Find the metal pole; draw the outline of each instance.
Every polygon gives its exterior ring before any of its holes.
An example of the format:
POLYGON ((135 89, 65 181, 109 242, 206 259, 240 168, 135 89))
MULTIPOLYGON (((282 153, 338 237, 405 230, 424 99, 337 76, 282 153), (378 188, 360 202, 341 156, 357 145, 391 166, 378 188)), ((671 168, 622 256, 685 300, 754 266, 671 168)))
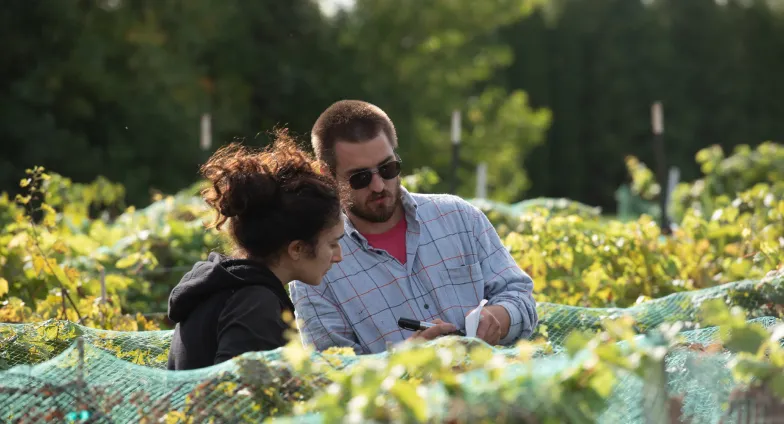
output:
POLYGON ((457 181, 460 155, 459 157, 459 149, 461 133, 461 116, 459 110, 454 110, 452 114, 451 139, 452 139, 452 164, 451 187, 450 194, 457 194, 457 188, 458 184, 457 181))
POLYGON ((663 124, 663 112, 661 102, 656 101, 652 106, 651 116, 654 139, 653 145, 657 168, 657 174, 660 190, 660 226, 662 234, 667 235, 671 234, 671 229, 668 214, 668 203, 669 189, 666 159, 663 136, 664 129, 663 124))
POLYGON ((207 113, 202 114, 200 124, 200 148, 204 151, 210 150, 212 143, 212 135, 211 114, 207 113))
POLYGON ((100 303, 105 304, 107 301, 107 294, 105 276, 105 268, 101 266, 100 273, 100 280, 101 298, 100 303))
POLYGON ((477 184, 475 197, 481 199, 485 199, 487 196, 487 162, 482 162, 477 165, 477 184))

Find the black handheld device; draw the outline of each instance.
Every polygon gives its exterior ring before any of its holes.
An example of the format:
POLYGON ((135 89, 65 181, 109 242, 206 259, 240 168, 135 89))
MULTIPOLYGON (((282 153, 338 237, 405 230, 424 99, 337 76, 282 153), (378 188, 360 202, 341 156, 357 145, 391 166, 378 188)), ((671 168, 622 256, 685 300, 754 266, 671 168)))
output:
MULTIPOLYGON (((401 328, 413 331, 425 330, 436 325, 432 323, 408 318, 400 318, 398 321, 398 326, 401 328)), ((452 335, 466 336, 465 332, 459 329, 447 334, 452 335)))

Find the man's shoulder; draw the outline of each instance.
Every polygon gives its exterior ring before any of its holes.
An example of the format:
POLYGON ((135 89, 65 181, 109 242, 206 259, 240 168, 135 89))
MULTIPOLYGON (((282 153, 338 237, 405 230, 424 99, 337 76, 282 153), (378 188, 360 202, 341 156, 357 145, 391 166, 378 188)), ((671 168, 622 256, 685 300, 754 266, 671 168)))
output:
POLYGON ((417 205, 417 209, 419 213, 424 215, 428 214, 437 216, 446 213, 452 213, 456 211, 473 215, 479 210, 475 205, 456 195, 440 193, 435 194, 409 193, 417 205))
MULTIPOLYGON (((323 279, 321 284, 315 286, 303 282, 299 280, 293 280, 288 283, 289 292, 290 296, 294 296, 295 294, 302 295, 307 295, 305 291, 314 291, 322 294, 325 290, 325 283, 329 279, 323 279)), ((333 271, 335 267, 333 266, 329 271, 329 272, 333 271)))

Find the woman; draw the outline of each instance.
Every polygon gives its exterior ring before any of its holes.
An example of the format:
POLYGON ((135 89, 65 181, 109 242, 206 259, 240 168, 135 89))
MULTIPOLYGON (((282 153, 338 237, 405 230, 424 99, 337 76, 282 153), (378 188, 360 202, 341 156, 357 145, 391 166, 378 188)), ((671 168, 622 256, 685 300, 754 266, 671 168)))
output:
POLYGON ((200 170, 212 185, 202 192, 205 200, 218 214, 211 226, 220 229, 226 223, 235 249, 230 257, 211 252, 206 261, 197 262, 172 291, 169 298, 168 315, 176 324, 169 354, 168 369, 175 370, 202 368, 228 360, 245 352, 271 350, 287 344, 283 333, 289 328, 281 316, 288 311, 293 317, 294 307, 283 285, 295 279, 313 285, 318 285, 331 266, 341 260, 341 249, 338 241, 344 232, 337 185, 331 177, 318 173, 319 165, 300 150, 282 131, 272 147, 262 152, 253 152, 234 143, 217 151, 200 170))

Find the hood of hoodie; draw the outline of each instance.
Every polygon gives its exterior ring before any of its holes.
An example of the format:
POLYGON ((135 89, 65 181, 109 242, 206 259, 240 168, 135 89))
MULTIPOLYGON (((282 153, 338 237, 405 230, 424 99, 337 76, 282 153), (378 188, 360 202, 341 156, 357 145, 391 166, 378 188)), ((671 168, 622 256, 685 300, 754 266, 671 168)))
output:
POLYGON ((212 251, 206 261, 198 261, 189 272, 185 274, 170 294, 168 301, 168 316, 174 322, 181 322, 204 301, 219 292, 238 289, 250 286, 264 286, 271 290, 279 299, 284 306, 292 311, 294 307, 281 281, 265 266, 257 262, 244 259, 231 259, 212 251))

